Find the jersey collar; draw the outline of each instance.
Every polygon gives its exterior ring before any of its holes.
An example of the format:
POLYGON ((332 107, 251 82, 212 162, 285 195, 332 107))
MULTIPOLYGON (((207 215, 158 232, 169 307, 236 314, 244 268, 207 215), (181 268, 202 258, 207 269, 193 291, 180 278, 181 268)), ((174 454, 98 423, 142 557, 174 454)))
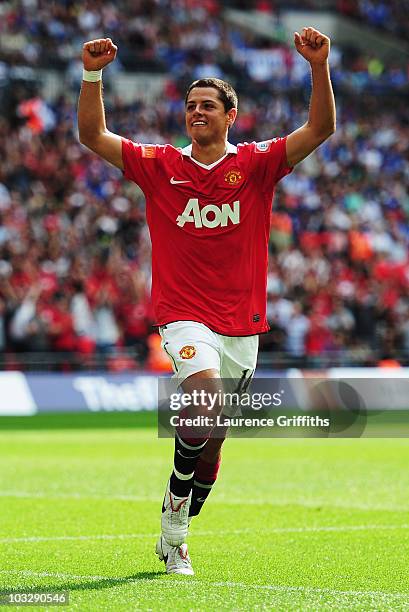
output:
POLYGON ((228 142, 226 149, 226 153, 218 160, 209 165, 204 164, 192 158, 192 146, 191 144, 181 149, 182 154, 191 158, 193 162, 202 167, 206 169, 211 169, 218 164, 230 153, 237 154, 237 147, 228 142))

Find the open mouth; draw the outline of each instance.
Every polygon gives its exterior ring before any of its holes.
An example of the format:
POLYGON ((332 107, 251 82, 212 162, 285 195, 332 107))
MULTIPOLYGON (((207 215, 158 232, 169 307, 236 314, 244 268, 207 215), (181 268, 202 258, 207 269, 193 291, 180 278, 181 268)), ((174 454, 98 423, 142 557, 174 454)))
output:
POLYGON ((199 120, 200 121, 196 121, 192 122, 191 126, 194 127, 202 127, 207 125, 207 123, 203 121, 199 120))

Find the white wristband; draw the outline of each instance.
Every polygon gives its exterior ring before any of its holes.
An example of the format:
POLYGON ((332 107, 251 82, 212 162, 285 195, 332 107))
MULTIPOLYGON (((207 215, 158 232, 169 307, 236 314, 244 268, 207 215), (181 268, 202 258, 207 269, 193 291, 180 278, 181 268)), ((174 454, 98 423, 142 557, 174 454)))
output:
POLYGON ((83 80, 89 82, 97 82, 101 80, 102 80, 102 70, 88 71, 84 69, 83 70, 83 80))

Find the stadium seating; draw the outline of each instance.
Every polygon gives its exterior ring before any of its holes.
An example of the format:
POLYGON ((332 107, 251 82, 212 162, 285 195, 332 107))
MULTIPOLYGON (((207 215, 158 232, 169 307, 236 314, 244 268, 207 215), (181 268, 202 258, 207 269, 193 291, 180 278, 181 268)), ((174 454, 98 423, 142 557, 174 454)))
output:
MULTIPOLYGON (((167 73, 164 95, 159 100, 126 102, 107 93, 107 119, 111 130, 140 142, 170 142, 177 146, 187 144, 182 132, 185 88, 192 79, 211 74, 231 80, 239 92, 239 117, 229 139, 233 142, 260 140, 287 134, 305 121, 309 94, 309 68, 289 46, 234 27, 224 21, 221 3, 186 1, 176 3, 147 1, 106 4, 100 12, 83 3, 28 2, 21 6, 7 5, 2 16, 0 52, 0 101, 5 111, 0 121, 0 348, 4 367, 33 367, 53 363, 58 367, 89 368, 98 365, 116 369, 161 363, 154 338, 149 300, 150 270, 150 243, 144 216, 144 196, 136 187, 123 181, 120 173, 80 146, 76 134, 75 89, 51 101, 32 77, 38 69, 57 68, 67 74, 78 68, 78 57, 83 41, 107 32, 120 47, 116 70, 167 73)), ((268 280, 268 315, 273 331, 261 339, 261 361, 267 365, 373 365, 384 359, 409 364, 409 198, 407 189, 409 170, 408 68, 333 45, 332 74, 337 97, 338 125, 337 133, 278 186, 272 218, 270 260, 268 280)), ((380 25, 371 16, 382 7, 394 16, 397 3, 340 3, 339 10, 380 25)), ((389 28, 401 35, 406 23, 388 20, 389 28)), ((251 8, 266 9, 263 3, 251 3, 251 8)))

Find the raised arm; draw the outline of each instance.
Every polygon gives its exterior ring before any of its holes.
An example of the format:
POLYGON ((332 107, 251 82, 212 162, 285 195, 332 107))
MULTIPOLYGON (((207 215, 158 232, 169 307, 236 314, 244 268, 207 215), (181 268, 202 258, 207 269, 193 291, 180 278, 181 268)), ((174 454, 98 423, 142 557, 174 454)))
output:
POLYGON ((335 102, 332 88, 328 61, 330 46, 330 39, 312 27, 302 29, 301 35, 295 31, 294 43, 297 50, 311 66, 312 80, 312 89, 308 120, 306 124, 287 136, 286 149, 288 165, 293 166, 305 158, 333 133, 335 132, 336 120, 335 102))
POLYGON ((83 46, 82 58, 84 67, 84 77, 78 103, 78 121, 79 139, 81 143, 118 168, 123 169, 122 152, 122 142, 121 137, 107 130, 105 119, 105 114, 102 95, 102 69, 116 58, 117 48, 110 38, 87 41, 83 46))

